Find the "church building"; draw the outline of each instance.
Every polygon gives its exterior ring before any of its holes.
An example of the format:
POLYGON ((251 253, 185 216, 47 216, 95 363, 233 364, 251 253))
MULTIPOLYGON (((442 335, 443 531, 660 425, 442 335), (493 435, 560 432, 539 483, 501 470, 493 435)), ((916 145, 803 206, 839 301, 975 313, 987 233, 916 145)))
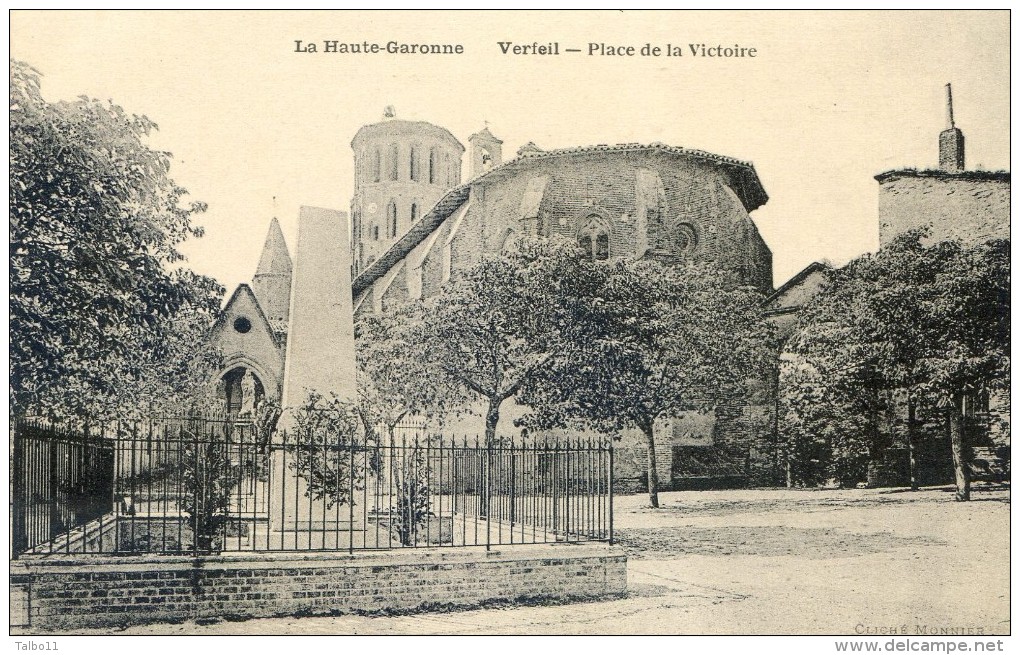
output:
POLYGON ((211 331, 211 343, 221 351, 223 367, 216 393, 228 418, 249 417, 257 402, 266 396, 277 401, 281 398, 289 320, 291 287, 293 265, 278 221, 274 218, 271 222, 261 257, 251 285, 240 284, 225 305, 211 331))
MULTIPOLYGON (((498 255, 516 235, 560 236, 575 240, 596 259, 655 257, 671 261, 711 261, 763 292, 772 291, 772 256, 749 214, 768 200, 753 165, 735 159, 659 143, 586 146, 545 151, 531 142, 519 149, 515 158, 502 162, 502 143, 487 128, 469 137, 470 179, 445 190, 424 212, 416 199, 435 192, 435 187, 414 179, 414 156, 405 163, 406 155, 431 151, 433 146, 406 138, 407 122, 393 120, 362 128, 354 142, 356 162, 361 160, 363 134, 368 130, 379 143, 393 142, 382 164, 391 177, 375 183, 375 160, 380 148, 369 147, 370 167, 359 166, 352 209, 355 274, 353 285, 356 314, 381 311, 391 305, 433 294, 443 283, 478 264, 484 257, 498 255)), ((421 134, 431 135, 441 128, 430 127, 421 134)))

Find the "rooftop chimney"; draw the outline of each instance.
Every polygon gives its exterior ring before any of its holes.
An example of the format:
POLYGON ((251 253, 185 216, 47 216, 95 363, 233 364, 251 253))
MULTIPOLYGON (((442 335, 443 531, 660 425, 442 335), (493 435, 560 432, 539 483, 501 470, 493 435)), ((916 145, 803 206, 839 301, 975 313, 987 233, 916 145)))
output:
POLYGON ((955 127, 953 112, 951 84, 947 83, 946 89, 947 128, 939 134, 939 166, 941 170, 952 173, 958 173, 965 171, 964 148, 964 139, 962 131, 955 127))

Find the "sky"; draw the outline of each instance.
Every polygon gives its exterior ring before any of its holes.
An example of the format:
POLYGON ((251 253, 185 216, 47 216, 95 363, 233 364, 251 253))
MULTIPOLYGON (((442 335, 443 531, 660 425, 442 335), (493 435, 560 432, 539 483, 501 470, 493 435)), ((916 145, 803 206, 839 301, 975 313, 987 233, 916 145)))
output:
POLYGON ((271 218, 277 216, 292 248, 301 204, 348 211, 353 190, 352 138, 360 126, 381 120, 384 107, 393 105, 398 118, 427 121, 447 128, 462 142, 485 125, 504 142, 505 160, 529 140, 546 149, 581 145, 660 142, 752 161, 770 200, 752 215, 774 258, 774 283, 777 287, 812 261, 827 260, 837 265, 878 247, 877 174, 894 168, 937 168, 937 137, 945 125, 945 83, 952 82, 956 124, 965 134, 968 169, 1009 170, 1009 15, 1007 11, 973 12, 617 12, 226 12, 12 11, 10 54, 41 71, 43 96, 53 101, 85 95, 114 101, 129 112, 148 116, 161 127, 148 144, 173 153, 172 177, 210 208, 197 218, 207 234, 183 246, 193 270, 218 278, 229 290, 253 276, 271 218), (322 52, 322 41, 462 44, 462 55, 344 54, 322 52), (692 57, 689 43, 756 48, 754 58, 692 57), (499 41, 517 44, 559 43, 560 56, 503 54, 499 41), (634 56, 588 55, 591 43, 634 48, 634 56), (296 41, 318 44, 319 53, 297 52, 296 41), (665 57, 666 44, 682 45, 684 56, 665 57), (639 54, 645 43, 664 51, 658 57, 639 54))

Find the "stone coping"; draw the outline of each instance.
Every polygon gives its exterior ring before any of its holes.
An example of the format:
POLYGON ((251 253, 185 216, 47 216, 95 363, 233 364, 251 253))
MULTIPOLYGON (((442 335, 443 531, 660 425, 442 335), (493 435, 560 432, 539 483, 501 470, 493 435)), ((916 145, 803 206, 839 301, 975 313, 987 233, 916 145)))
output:
POLYGON ((78 572, 96 569, 151 570, 156 565, 162 570, 205 568, 265 568, 322 566, 350 566, 417 565, 423 563, 451 563, 475 561, 513 561, 586 557, 626 558, 624 548, 603 543, 556 543, 552 544, 523 544, 486 551, 484 546, 412 548, 374 551, 357 551, 353 554, 340 551, 227 552, 214 555, 163 555, 57 554, 25 555, 10 563, 10 574, 57 572, 65 568, 73 568, 78 572))

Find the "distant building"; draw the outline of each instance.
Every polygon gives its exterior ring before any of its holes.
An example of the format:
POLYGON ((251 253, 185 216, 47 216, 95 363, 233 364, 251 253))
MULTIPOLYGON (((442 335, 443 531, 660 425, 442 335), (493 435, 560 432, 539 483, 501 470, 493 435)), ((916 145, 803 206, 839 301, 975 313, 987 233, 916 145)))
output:
MULTIPOLYGON (((749 214, 769 200, 752 164, 728 157, 659 143, 603 145, 544 150, 532 143, 522 146, 510 161, 503 161, 503 143, 486 127, 468 138, 469 179, 443 192, 423 216, 406 209, 423 180, 412 180, 412 167, 400 164, 426 136, 453 155, 457 145, 444 129, 425 123, 404 123, 391 120, 361 129, 354 141, 357 160, 367 134, 382 135, 364 150, 372 161, 367 173, 376 206, 396 207, 396 229, 380 229, 377 246, 378 219, 369 219, 365 166, 357 166, 356 197, 352 205, 356 276, 353 282, 355 315, 382 312, 412 300, 437 293, 444 284, 489 257, 498 256, 517 236, 557 236, 574 240, 596 260, 649 257, 668 262, 700 261, 712 263, 735 279, 767 293, 772 292, 772 255, 749 214), (387 182, 376 183, 375 149, 380 144, 384 167, 389 166, 386 152, 395 153, 398 163, 387 182)), ((773 405, 764 386, 751 402, 737 400, 708 415, 690 412, 656 424, 659 475, 664 487, 760 483, 775 467, 773 405)), ((645 470, 644 438, 637 433, 624 435, 617 460, 617 476, 639 478, 645 470)), ((500 430, 516 433, 512 420, 524 410, 508 401, 501 412, 500 430)), ((450 428, 457 433, 482 432, 481 422, 466 419, 450 428)))
MULTIPOLYGON (((879 186, 879 214, 880 246, 886 245, 898 234, 914 228, 927 227, 931 234, 930 241, 958 240, 966 244, 975 244, 994 239, 1010 239, 1010 172, 966 171, 964 134, 955 124, 951 86, 946 84, 946 129, 939 134, 939 168, 934 170, 898 169, 876 175, 879 186)), ((964 406, 967 437, 975 452, 974 472, 980 475, 1002 467, 1008 458, 1010 415, 1008 394, 999 395, 980 392, 968 396, 964 406)), ((951 448, 941 417, 918 416, 922 483, 941 483, 951 481, 951 448)), ((906 447, 902 437, 907 412, 903 401, 895 421, 888 431, 889 448, 873 461, 869 473, 870 483, 875 485, 904 484, 907 479, 906 447)))
POLYGON ((880 246, 886 245, 893 237, 910 229, 929 226, 933 242, 957 238, 966 243, 977 243, 996 238, 1008 239, 1010 235, 1010 172, 967 171, 965 167, 965 142, 963 133, 954 123, 951 88, 947 83, 947 127, 939 136, 939 168, 932 170, 900 169, 883 172, 875 177, 879 184, 879 226, 880 246))
POLYGON ((352 242, 352 278, 370 266, 427 213, 447 191, 461 183, 461 161, 465 148, 447 129, 420 121, 398 120, 392 107, 387 107, 382 121, 359 128, 351 143, 355 166, 354 195, 351 201, 352 242))

